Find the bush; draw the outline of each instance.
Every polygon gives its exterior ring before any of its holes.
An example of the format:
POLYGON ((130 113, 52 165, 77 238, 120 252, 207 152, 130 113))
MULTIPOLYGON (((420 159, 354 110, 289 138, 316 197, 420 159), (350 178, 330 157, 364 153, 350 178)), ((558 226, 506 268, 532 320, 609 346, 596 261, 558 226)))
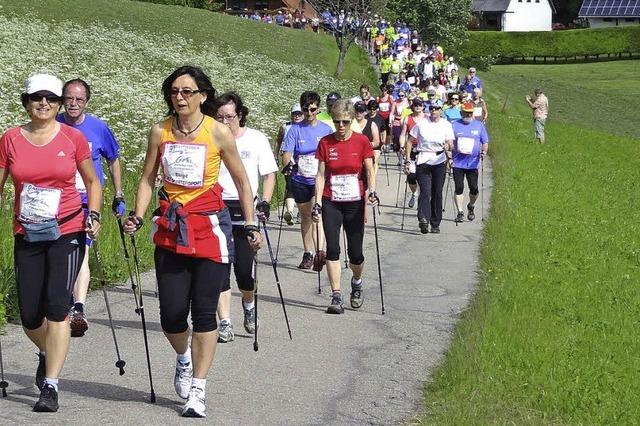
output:
POLYGON ((215 11, 221 10, 223 6, 221 3, 216 2, 209 0, 136 0, 139 1, 148 2, 152 3, 168 5, 172 5, 190 7, 203 9, 215 11))
POLYGON ((584 29, 561 31, 537 32, 512 32, 474 31, 468 33, 468 40, 461 48, 458 56, 470 58, 487 57, 498 57, 509 58, 554 56, 559 57, 568 57, 603 54, 634 53, 640 52, 640 26, 630 26, 599 29, 584 29))

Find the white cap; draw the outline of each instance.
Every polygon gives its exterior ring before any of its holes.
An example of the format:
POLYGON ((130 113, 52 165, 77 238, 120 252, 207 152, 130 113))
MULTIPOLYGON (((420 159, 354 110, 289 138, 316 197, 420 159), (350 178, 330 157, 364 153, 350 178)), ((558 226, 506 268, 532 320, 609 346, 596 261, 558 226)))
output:
POLYGON ((52 93, 57 96, 62 96, 62 92, 63 84, 61 80, 54 76, 49 74, 37 74, 28 78, 25 83, 25 93, 30 94, 35 93, 41 91, 47 91, 52 93))
POLYGON ((291 109, 291 113, 298 112, 302 112, 302 111, 301 107, 299 103, 295 103, 297 104, 293 104, 291 109))

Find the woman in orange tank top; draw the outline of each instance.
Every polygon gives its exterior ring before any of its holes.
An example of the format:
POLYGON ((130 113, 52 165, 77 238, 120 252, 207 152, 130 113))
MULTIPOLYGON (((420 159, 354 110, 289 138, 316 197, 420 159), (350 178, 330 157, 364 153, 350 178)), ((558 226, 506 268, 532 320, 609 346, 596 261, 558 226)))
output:
POLYGON ((229 171, 237 188, 245 221, 245 233, 254 251, 260 248, 261 238, 254 219, 253 197, 251 187, 236 147, 234 138, 227 126, 218 123, 212 118, 214 113, 212 106, 216 93, 208 77, 198 67, 184 66, 174 71, 163 83, 162 90, 169 110, 167 119, 157 123, 150 130, 146 155, 135 203, 135 211, 131 213, 124 226, 129 234, 142 227, 143 217, 151 200, 154 183, 161 165, 163 176, 163 187, 159 192, 160 206, 153 216, 153 240, 156 245, 154 256, 160 303, 161 327, 177 355, 174 387, 179 397, 187 399, 181 414, 187 417, 205 417, 206 378, 214 357, 217 339, 216 311, 219 295, 229 285, 230 265, 234 257, 230 215, 222 200, 222 191, 218 181, 219 169, 222 160, 229 171), (190 306, 193 331, 190 345, 187 318, 190 306))

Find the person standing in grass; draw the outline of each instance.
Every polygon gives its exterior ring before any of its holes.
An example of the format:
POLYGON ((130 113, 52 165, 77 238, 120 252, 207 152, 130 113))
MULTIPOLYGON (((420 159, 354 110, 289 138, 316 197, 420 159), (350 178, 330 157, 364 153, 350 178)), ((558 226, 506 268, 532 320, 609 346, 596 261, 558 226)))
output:
POLYGON ((83 133, 55 120, 62 104, 62 83, 57 77, 46 74, 37 74, 27 79, 21 101, 31 120, 26 124, 7 130, 0 139, 0 199, 8 176, 12 179, 15 193, 13 230, 15 239, 14 254, 16 284, 21 322, 26 335, 40 350, 35 382, 41 393, 32 410, 38 412, 56 412, 58 408, 58 379, 67 356, 70 340, 70 328, 67 321, 73 286, 77 278, 85 251, 86 235, 94 239, 100 228, 100 208, 102 204, 102 187, 96 176, 89 146, 83 133), (87 190, 88 217, 84 218, 80 194, 76 187, 76 175, 78 171, 87 190))
POLYGON ((174 387, 179 397, 187 400, 181 411, 183 417, 206 417, 205 401, 206 379, 214 358, 217 344, 217 330, 216 311, 220 294, 229 283, 230 265, 235 259, 231 218, 222 198, 223 189, 218 181, 221 163, 225 165, 238 192, 241 208, 245 218, 244 236, 254 251, 260 249, 261 237, 255 218, 252 189, 236 146, 234 136, 228 127, 215 121, 214 101, 216 93, 208 76, 198 67, 182 66, 169 75, 162 84, 163 96, 168 108, 168 118, 153 125, 149 133, 147 149, 135 202, 135 211, 131 212, 124 225, 125 231, 132 234, 142 227, 144 215, 151 201, 156 175, 161 164, 163 173, 163 187, 158 191, 160 207, 154 212, 152 239, 155 245, 154 260, 159 293, 161 326, 176 355, 174 387), (190 312, 193 329, 190 345, 188 318, 190 312))
POLYGON ((534 92, 536 99, 532 99, 528 94, 525 98, 529 107, 532 109, 533 115, 534 128, 535 138, 539 144, 545 144, 545 123, 548 115, 549 107, 548 100, 541 89, 537 88, 534 92))
MULTIPOLYGON (((65 112, 57 115, 56 120, 75 128, 83 133, 88 140, 97 177, 103 187, 105 182, 101 159, 106 159, 113 184, 115 193, 112 203, 112 210, 116 218, 121 218, 126 213, 126 208, 122 185, 121 169, 119 159, 119 146, 112 132, 107 123, 92 115, 85 112, 91 97, 91 88, 84 80, 78 78, 66 82, 63 87, 63 101, 65 112)), ((90 282, 89 257, 88 252, 93 240, 87 238, 85 254, 73 293, 73 307, 70 313, 71 337, 83 337, 88 328, 85 312, 85 304, 90 282)), ((87 204, 87 195, 86 188, 79 173, 76 176, 76 186, 81 196, 85 217, 89 214, 87 204)))
MULTIPOLYGON (((238 94, 233 92, 228 92, 217 97, 214 104, 215 120, 229 127, 233 134, 239 154, 249 179, 254 200, 257 204, 255 208, 261 221, 268 220, 270 215, 270 203, 276 183, 275 173, 278 169, 266 135, 257 130, 246 127, 246 122, 249 111, 238 94), (258 202, 258 193, 260 178, 262 179, 262 200, 258 202)), ((240 204, 239 196, 228 169, 222 164, 220 170, 219 182, 223 189, 222 197, 231 215, 233 237, 236 257, 233 263, 236 281, 242 295, 242 304, 244 315, 243 323, 246 333, 255 334, 255 316, 254 289, 255 281, 253 276, 254 262, 254 253, 248 241, 243 237, 245 220, 240 204)), ((231 295, 230 282, 220 296, 217 312, 221 321, 218 330, 218 343, 226 343, 235 339, 231 320, 231 295)))
POLYGON ((475 203, 479 196, 478 183, 478 170, 488 151, 489 145, 489 138, 484 123, 480 120, 473 119, 475 106, 473 102, 467 101, 461 108, 462 118, 452 123, 454 132, 453 155, 453 175, 455 187, 455 195, 454 200, 458 212, 454 222, 461 223, 465 219, 463 210, 464 200, 463 190, 465 176, 469 189, 469 196, 470 200, 467 206, 467 219, 472 222, 475 218, 475 203))

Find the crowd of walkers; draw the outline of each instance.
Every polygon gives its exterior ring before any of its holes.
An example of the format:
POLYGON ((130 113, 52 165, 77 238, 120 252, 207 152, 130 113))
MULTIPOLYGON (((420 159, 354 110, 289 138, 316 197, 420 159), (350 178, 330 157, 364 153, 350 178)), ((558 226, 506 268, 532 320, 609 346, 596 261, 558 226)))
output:
MULTIPOLYGON (((416 208, 417 225, 421 233, 441 233, 444 181, 454 180, 455 224, 474 220, 479 192, 479 170, 488 151, 486 103, 482 100, 482 84, 472 67, 462 83, 456 84, 457 66, 436 43, 427 48, 405 25, 396 29, 378 20, 366 46, 379 60, 381 78, 378 97, 364 83, 353 98, 333 91, 325 96, 313 91, 304 91, 290 108, 290 120, 279 128, 274 148, 264 133, 246 126, 252 110, 235 91, 219 94, 201 68, 185 65, 172 72, 160 86, 168 114, 150 128, 145 158, 135 195, 123 193, 118 141, 106 123, 88 112, 92 87, 79 77, 64 83, 51 74, 36 74, 27 79, 21 99, 30 121, 6 131, 0 139, 0 197, 9 176, 15 189, 14 250, 20 316, 26 334, 39 350, 35 384, 42 391, 33 411, 58 411, 58 381, 72 337, 82 337, 89 329, 85 305, 89 279, 89 252, 93 252, 100 265, 97 243, 102 220, 103 188, 108 179, 113 184, 112 213, 117 222, 126 254, 125 235, 130 237, 137 266, 135 235, 150 216, 161 327, 176 355, 174 384, 177 395, 186 400, 181 415, 204 418, 206 379, 214 359, 216 344, 235 340, 231 316, 231 268, 239 289, 246 333, 257 334, 255 286, 256 252, 268 238, 267 225, 276 210, 281 226, 294 226, 297 215, 302 243, 298 268, 316 271, 320 287, 320 272, 326 267, 331 293, 326 313, 344 314, 341 253, 350 268, 349 304, 354 311, 363 307, 365 291, 363 241, 367 236, 367 205, 372 209, 374 224, 380 201, 376 189, 381 172, 398 171, 397 208, 402 174, 406 174, 402 227, 406 208, 416 208), (274 197, 278 172, 284 176, 285 185, 281 211, 274 197), (468 185, 468 204, 464 204, 464 179, 468 185), (132 210, 127 212, 125 194, 133 201, 132 210), (149 216, 149 205, 158 206, 149 216), (107 180, 101 159, 106 161, 107 180)), ((141 288, 130 277, 146 336, 141 288)), ((148 360, 150 384, 154 398, 151 366, 148 360)))

